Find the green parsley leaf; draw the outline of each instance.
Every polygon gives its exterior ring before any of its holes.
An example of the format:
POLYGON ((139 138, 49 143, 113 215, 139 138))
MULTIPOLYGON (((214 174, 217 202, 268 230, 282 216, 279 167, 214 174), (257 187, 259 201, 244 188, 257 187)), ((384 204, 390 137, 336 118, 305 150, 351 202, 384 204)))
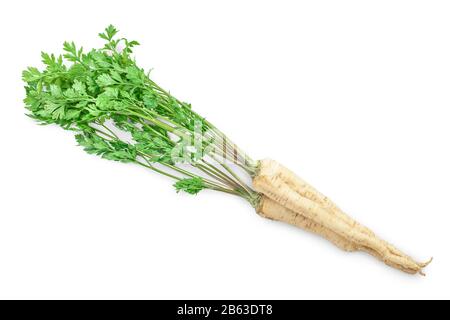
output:
POLYGON ((195 178, 191 178, 183 179, 178 181, 173 185, 175 188, 177 192, 183 191, 187 193, 192 194, 194 195, 198 193, 202 190, 206 188, 206 186, 202 178, 196 177, 195 178))

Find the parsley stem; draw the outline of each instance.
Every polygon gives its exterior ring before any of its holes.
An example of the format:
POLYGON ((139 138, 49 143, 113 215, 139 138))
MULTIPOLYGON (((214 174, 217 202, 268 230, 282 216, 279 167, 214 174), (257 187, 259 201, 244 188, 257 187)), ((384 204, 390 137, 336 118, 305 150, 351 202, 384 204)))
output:
POLYGON ((97 128, 90 126, 88 127, 90 127, 96 131, 97 132, 105 136, 114 140, 115 139, 116 139, 115 137, 97 128))
POLYGON ((109 128, 102 123, 99 123, 99 125, 106 129, 110 134, 111 132, 111 136, 112 135, 117 139, 119 140, 119 137, 109 128))
POLYGON ((206 164, 206 165, 209 169, 208 170, 214 171, 216 174, 224 180, 226 181, 233 186, 233 188, 241 189, 243 190, 241 186, 235 181, 225 173, 223 172, 219 169, 205 160, 201 161, 206 164))
POLYGON ((178 177, 170 174, 154 167, 154 166, 143 163, 137 160, 135 162, 140 165, 150 169, 156 172, 164 175, 168 177, 172 178, 176 180, 180 180, 182 179, 178 177))
POLYGON ((128 115, 132 115, 140 117, 146 120, 163 129, 169 132, 174 133, 175 133, 175 128, 172 127, 161 121, 160 121, 157 119, 146 116, 131 110, 130 111, 129 109, 128 114, 119 113, 119 114, 128 115))
POLYGON ((239 176, 224 162, 220 162, 216 160, 226 171, 236 179, 239 184, 247 193, 251 194, 253 192, 251 191, 250 191, 245 182, 243 182, 239 176))

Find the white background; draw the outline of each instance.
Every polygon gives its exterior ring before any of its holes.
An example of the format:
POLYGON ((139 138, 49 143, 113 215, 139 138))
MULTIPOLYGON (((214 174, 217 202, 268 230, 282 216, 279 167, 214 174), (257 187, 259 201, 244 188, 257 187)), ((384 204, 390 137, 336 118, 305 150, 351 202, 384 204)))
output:
POLYGON ((450 172, 449 127, 450 79, 450 4, 444 1, 108 1, 0 1, 1 134, 0 182, 0 298, 266 298, 449 298, 450 271, 450 172), (170 181, 136 166, 107 161, 87 154, 77 147, 72 134, 56 127, 38 126, 24 115, 21 72, 27 65, 40 66, 40 50, 59 53, 64 40, 72 40, 88 48, 102 44, 96 35, 109 23, 116 24, 122 35, 142 42, 136 53, 140 66, 154 69, 152 78, 220 127, 255 158, 270 157, 282 162, 336 201, 347 212, 419 260, 436 259, 426 270, 427 277, 404 275, 363 254, 345 254, 322 239, 286 225, 261 219, 244 200, 205 191, 194 197, 175 193, 170 181))

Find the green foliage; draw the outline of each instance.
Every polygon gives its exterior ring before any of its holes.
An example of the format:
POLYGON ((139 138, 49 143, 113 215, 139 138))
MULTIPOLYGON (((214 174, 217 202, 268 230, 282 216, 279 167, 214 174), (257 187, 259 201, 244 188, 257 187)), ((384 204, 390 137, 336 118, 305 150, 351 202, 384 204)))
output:
MULTIPOLYGON (((178 101, 151 81, 145 71, 137 66, 130 54, 138 42, 115 38, 118 30, 110 24, 99 36, 106 41, 106 45, 99 49, 93 49, 86 53, 73 42, 65 42, 63 46, 64 56, 57 56, 43 52, 41 56, 46 69, 42 71, 32 66, 23 72, 23 79, 26 83, 26 94, 25 103, 31 117, 45 124, 57 124, 65 128, 83 133, 88 124, 97 124, 107 119, 117 119, 122 116, 120 123, 115 122, 121 129, 129 132, 136 140, 128 144, 133 144, 141 152, 148 152, 152 162, 168 162, 171 149, 174 145, 167 140, 167 128, 159 128, 153 120, 163 117, 171 120, 171 126, 178 129, 191 130, 195 120, 200 118, 183 103, 178 101), (126 47, 121 50, 117 49, 120 42, 126 47), (65 61, 72 64, 67 65, 65 61)), ((98 139, 106 139, 104 135, 98 139)))
POLYGON ((27 70, 23 71, 22 76, 23 80, 29 84, 33 84, 37 81, 41 79, 42 75, 40 71, 37 68, 33 67, 28 67, 27 70))
MULTIPOLYGON (((42 52, 41 56, 44 67, 43 71, 31 66, 22 72, 22 77, 25 84, 26 95, 24 102, 30 117, 42 124, 56 124, 65 129, 77 132, 76 139, 78 143, 87 152, 110 160, 136 163, 178 180, 175 186, 178 191, 182 190, 188 193, 195 194, 205 188, 212 188, 230 193, 242 194, 242 190, 237 191, 226 189, 224 185, 201 177, 185 179, 155 168, 154 163, 176 171, 183 176, 194 176, 179 168, 172 157, 182 144, 184 139, 193 139, 199 131, 204 132, 212 128, 210 124, 192 110, 190 105, 180 101, 164 90, 149 78, 149 73, 137 65, 132 55, 133 49, 140 44, 136 41, 117 37, 118 30, 110 24, 99 36, 106 42, 104 46, 87 52, 73 42, 63 42, 63 55, 56 55, 42 52)), ((196 151, 191 157, 192 167, 201 161, 205 150, 209 150, 210 140, 202 139, 195 147, 196 151)))
POLYGON ((100 38, 101 38, 108 41, 108 42, 112 41, 113 37, 118 33, 118 31, 113 25, 109 25, 105 30, 105 32, 103 33, 99 33, 100 38))
POLYGON ((118 140, 108 141, 96 134, 91 134, 85 133, 76 135, 76 139, 79 145, 82 146, 87 153, 92 154, 98 155, 106 159, 111 160, 123 162, 134 162, 137 155, 136 150, 133 146, 118 140))
POLYGON ((46 69, 42 71, 32 66, 24 71, 22 75, 26 85, 26 97, 24 101, 31 117, 44 124, 57 124, 66 129, 77 131, 77 141, 87 153, 98 155, 107 159, 124 162, 136 162, 140 157, 150 163, 174 164, 170 156, 175 144, 169 137, 168 130, 192 130, 195 120, 204 121, 193 112, 188 105, 177 100, 154 83, 143 69, 138 67, 131 55, 132 49, 140 43, 117 37, 118 30, 110 24, 99 36, 106 41, 105 47, 84 53, 83 47, 77 47, 74 42, 64 42, 63 48, 64 54, 59 56, 42 52, 41 57, 46 69), (126 140, 110 132, 104 122, 109 119, 114 128, 131 135, 132 140, 126 140), (119 42, 124 48, 119 50, 119 42), (169 120, 170 124, 161 125, 169 120))
POLYGON ((75 62, 80 61, 81 61, 82 57, 83 48, 81 48, 78 50, 77 50, 75 45, 74 42, 68 43, 70 42, 64 42, 63 48, 66 53, 63 56, 69 61, 75 62))
POLYGON ((202 178, 198 177, 193 177, 195 178, 189 178, 180 180, 175 183, 174 186, 177 192, 183 191, 190 194, 196 194, 198 193, 202 190, 206 188, 206 186, 202 178))

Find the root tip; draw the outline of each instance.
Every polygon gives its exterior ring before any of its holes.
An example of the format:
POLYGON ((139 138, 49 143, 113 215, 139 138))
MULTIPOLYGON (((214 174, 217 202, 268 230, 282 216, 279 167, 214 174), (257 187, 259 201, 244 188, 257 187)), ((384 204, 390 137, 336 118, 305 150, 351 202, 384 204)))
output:
POLYGON ((433 261, 433 257, 432 257, 429 259, 430 260, 424 263, 422 263, 419 265, 423 268, 427 266, 433 261))

